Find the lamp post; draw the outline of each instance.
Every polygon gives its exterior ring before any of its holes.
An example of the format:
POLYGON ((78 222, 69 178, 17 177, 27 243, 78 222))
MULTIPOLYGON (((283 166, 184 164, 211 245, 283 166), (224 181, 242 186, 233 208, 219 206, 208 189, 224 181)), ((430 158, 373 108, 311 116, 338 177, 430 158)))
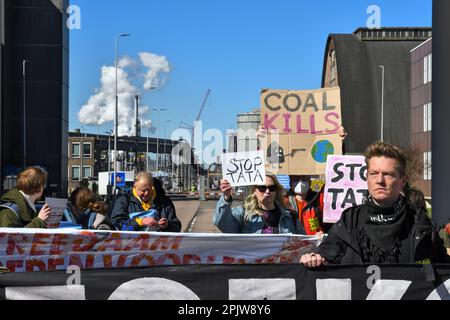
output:
POLYGON ((26 151, 26 140, 27 130, 26 123, 26 64, 30 61, 25 59, 22 61, 23 77, 23 162, 24 170, 26 167, 27 158, 26 151))
POLYGON ((165 121, 164 138, 164 153, 163 151, 164 155, 164 171, 167 172, 167 163, 166 146, 166 135, 167 123, 171 121, 172 120, 167 120, 165 121))
POLYGON ((157 129, 157 150, 156 167, 156 172, 158 172, 159 168, 159 129, 160 113, 161 111, 165 111, 168 109, 160 108, 152 108, 153 111, 157 111, 158 112, 157 129))
POLYGON ((382 75, 382 80, 381 97, 381 141, 385 140, 384 139, 384 67, 383 65, 379 65, 380 69, 381 67, 382 75))
POLYGON ((146 149, 146 170, 148 173, 149 169, 149 138, 150 120, 150 109, 149 98, 150 90, 157 88, 153 86, 151 86, 148 90, 147 96, 148 114, 148 121, 147 130, 146 149))
POLYGON ((115 129, 114 136, 115 134, 114 141, 114 158, 113 156, 114 161, 113 166, 114 174, 113 179, 114 177, 114 194, 116 194, 116 162, 117 148, 118 126, 118 105, 117 78, 118 68, 117 70, 118 58, 118 42, 119 38, 124 37, 130 36, 130 34, 124 33, 120 34, 118 34, 115 39, 115 114, 114 121, 115 129))

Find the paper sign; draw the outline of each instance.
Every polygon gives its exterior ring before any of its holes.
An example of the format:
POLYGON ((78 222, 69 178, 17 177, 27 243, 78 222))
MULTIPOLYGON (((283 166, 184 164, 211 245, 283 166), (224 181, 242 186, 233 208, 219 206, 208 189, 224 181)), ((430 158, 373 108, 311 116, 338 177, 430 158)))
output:
POLYGON ((46 222, 49 229, 58 228, 60 224, 60 222, 67 204, 67 199, 50 198, 46 198, 45 203, 49 205, 51 209, 51 213, 49 217, 46 222))
POLYGON ((265 182, 265 171, 264 156, 262 151, 254 151, 251 152, 227 153, 223 154, 222 170, 223 178, 229 181, 232 187, 254 185, 263 185, 265 182))
POLYGON ((339 220, 343 211, 348 208, 362 203, 363 194, 367 191, 367 167, 363 156, 329 156, 327 161, 326 178, 324 198, 324 212, 323 221, 327 223, 334 223, 339 220))
POLYGON ((302 91, 276 90, 262 90, 261 95, 261 126, 269 133, 261 139, 262 147, 267 158, 266 169, 278 174, 299 175, 315 175, 324 173, 328 155, 337 155, 342 154, 342 141, 339 135, 341 120, 340 88, 336 87, 323 89, 302 91))

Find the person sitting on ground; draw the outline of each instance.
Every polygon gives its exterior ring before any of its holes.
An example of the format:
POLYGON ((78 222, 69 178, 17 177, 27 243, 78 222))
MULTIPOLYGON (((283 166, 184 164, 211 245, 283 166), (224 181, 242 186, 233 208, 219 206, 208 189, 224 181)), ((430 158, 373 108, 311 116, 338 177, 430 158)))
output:
POLYGON ((111 221, 106 215, 107 208, 105 203, 97 199, 92 191, 85 187, 79 187, 72 192, 69 198, 69 204, 64 213, 62 220, 63 221, 71 222, 75 224, 81 225, 82 229, 114 230, 115 228, 111 221))
POLYGON ((132 189, 132 194, 125 194, 120 196, 115 202, 112 212, 111 217, 114 224, 119 230, 126 231, 151 231, 180 232, 181 228, 181 223, 176 215, 175 207, 170 198, 166 196, 165 192, 159 179, 154 179, 150 172, 143 171, 136 174, 134 185, 132 189))
POLYGON ((304 228, 285 205, 283 199, 283 188, 277 179, 275 175, 266 172, 265 184, 251 187, 243 206, 231 208, 232 200, 232 188, 229 182, 225 179, 220 180, 220 187, 223 194, 217 203, 213 218, 214 224, 224 233, 241 233, 250 234, 254 233, 271 234, 284 234, 288 233, 305 234, 304 228))
POLYGON ((318 267, 325 263, 339 264, 419 263, 424 264, 449 261, 445 252, 442 241, 436 233, 431 222, 422 210, 417 210, 401 193, 406 183, 406 158, 404 152, 396 146, 383 142, 378 142, 369 146, 365 153, 367 168, 368 200, 363 204, 349 208, 344 211, 340 219, 331 229, 324 241, 311 253, 302 255, 300 262, 309 267, 318 267))
POLYGON ((9 191, 1 197, 0 214, 0 227, 13 228, 47 228, 46 222, 50 216, 51 212, 51 208, 46 203, 41 209, 38 214, 35 205, 36 201, 42 197, 44 189, 46 185, 47 177, 47 173, 41 167, 28 167, 18 175, 17 184, 16 188, 9 191))

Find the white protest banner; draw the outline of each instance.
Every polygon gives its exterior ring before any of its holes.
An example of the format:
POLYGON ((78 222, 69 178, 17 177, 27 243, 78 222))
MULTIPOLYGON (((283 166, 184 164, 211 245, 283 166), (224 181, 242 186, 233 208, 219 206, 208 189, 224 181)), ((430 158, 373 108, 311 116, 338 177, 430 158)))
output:
POLYGON ((367 189, 367 167, 363 156, 328 156, 326 171, 326 178, 324 198, 324 210, 323 221, 327 223, 334 223, 339 220, 343 211, 348 208, 362 203, 362 198, 363 194, 367 189))
POLYGON ((51 213, 49 218, 48 218, 46 222, 49 229, 58 228, 60 224, 60 222, 67 204, 67 199, 50 198, 46 198, 45 203, 49 205, 51 209, 51 213))
POLYGON ((81 269, 120 268, 142 267, 168 265, 217 264, 281 264, 292 263, 297 264, 302 254, 309 252, 320 243, 319 237, 315 236, 284 234, 271 235, 251 234, 204 234, 160 232, 123 232, 65 229, 18 229, 0 228, 0 267, 6 267, 12 272, 27 272, 65 270, 70 266, 77 266, 81 269))
POLYGON ((265 171, 264 156, 262 151, 253 151, 251 152, 229 153, 223 153, 222 170, 223 178, 229 181, 232 187, 254 185, 263 185, 265 182, 265 171))

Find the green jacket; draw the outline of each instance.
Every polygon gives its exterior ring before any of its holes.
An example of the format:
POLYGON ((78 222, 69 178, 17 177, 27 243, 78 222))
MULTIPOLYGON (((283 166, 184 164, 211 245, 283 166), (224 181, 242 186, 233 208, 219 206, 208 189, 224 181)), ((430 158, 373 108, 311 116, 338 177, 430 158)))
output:
POLYGON ((34 212, 28 205, 23 195, 19 191, 18 189, 14 189, 9 191, 0 198, 1 202, 4 203, 11 202, 16 204, 19 208, 19 212, 20 220, 14 212, 7 208, 0 208, 0 227, 9 228, 47 228, 46 224, 44 221, 37 217, 37 213, 34 212))

